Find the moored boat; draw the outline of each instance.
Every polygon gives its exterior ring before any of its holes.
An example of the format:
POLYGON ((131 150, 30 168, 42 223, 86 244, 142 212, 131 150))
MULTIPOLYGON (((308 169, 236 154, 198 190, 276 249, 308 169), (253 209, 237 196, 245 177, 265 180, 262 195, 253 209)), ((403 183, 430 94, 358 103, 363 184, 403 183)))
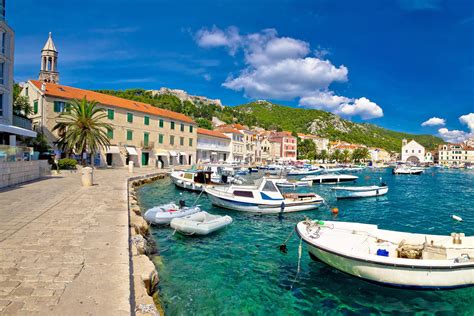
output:
POLYGON ((197 171, 175 171, 171 172, 170 176, 173 183, 178 187, 189 190, 194 191, 202 191, 205 186, 212 184, 212 171, 201 171, 195 170, 197 171))
POLYGON ((151 208, 145 212, 144 217, 147 222, 158 225, 169 224, 172 219, 187 216, 201 211, 198 206, 187 207, 183 204, 179 206, 174 203, 170 203, 162 205, 151 208))
POLYGON ((353 198, 374 197, 381 196, 387 194, 388 190, 388 186, 384 185, 378 186, 340 186, 331 188, 335 194, 337 199, 349 198, 353 198))
POLYGON ((171 228, 175 229, 176 231, 186 235, 207 235, 214 232, 224 228, 232 223, 232 219, 229 215, 222 216, 218 215, 214 215, 204 211, 202 211, 185 217, 177 218, 172 219, 170 223, 171 228))
POLYGON ((289 171, 288 170, 287 176, 296 176, 311 175, 319 173, 324 170, 319 168, 314 169, 304 168, 300 168, 298 169, 293 169, 289 171))
POLYGON ((420 289, 450 289, 474 285, 474 236, 467 237, 463 234, 454 233, 449 236, 420 234, 392 231, 379 229, 377 225, 343 222, 305 220, 297 224, 296 229, 297 233, 307 245, 310 256, 353 276, 372 282, 394 287, 420 289))
POLYGON ((323 174, 321 175, 313 175, 307 176, 301 179, 301 181, 312 181, 313 183, 324 184, 332 184, 344 182, 350 182, 355 181, 359 178, 357 176, 344 174, 323 174))
POLYGON ((423 173, 424 171, 424 169, 413 167, 397 167, 392 170, 392 172, 393 174, 398 175, 404 175, 402 174, 409 175, 419 175, 423 173))
POLYGON ((274 183, 279 187, 287 187, 291 188, 302 187, 307 187, 312 186, 312 181, 296 181, 284 179, 279 179, 274 183))
POLYGON ((276 185, 277 179, 269 179, 264 177, 256 181, 255 185, 232 185, 224 187, 219 187, 207 186, 205 190, 213 204, 220 207, 239 211, 263 214, 274 214, 301 211, 309 210, 318 208, 325 200, 318 195, 313 193, 287 193, 283 194, 276 185))

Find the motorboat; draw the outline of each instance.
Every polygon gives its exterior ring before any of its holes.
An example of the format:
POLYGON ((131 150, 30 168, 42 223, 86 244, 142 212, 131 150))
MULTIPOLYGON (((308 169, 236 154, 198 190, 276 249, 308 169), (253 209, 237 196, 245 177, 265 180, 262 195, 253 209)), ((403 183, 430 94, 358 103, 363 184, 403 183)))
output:
POLYGON ((474 285, 474 236, 467 237, 462 233, 453 233, 449 236, 443 235, 430 235, 418 233, 409 233, 379 229, 377 225, 346 222, 306 220, 297 224, 296 231, 300 237, 307 245, 310 256, 350 275, 372 282, 388 286, 410 289, 450 289, 474 285))
POLYGON ((337 199, 349 198, 353 198, 374 197, 381 196, 387 194, 388 190, 389 189, 387 185, 382 184, 381 186, 344 186, 332 187, 331 190, 333 190, 335 194, 337 199))
POLYGON ((256 167, 249 167, 248 169, 249 173, 258 173, 259 171, 260 170, 256 167))
POLYGON ((202 191, 205 186, 208 185, 213 184, 212 179, 212 171, 193 170, 191 171, 175 171, 171 172, 170 176, 172 181, 177 187, 193 191, 202 191))
POLYGON ((278 179, 272 179, 264 177, 256 181, 254 185, 232 185, 224 187, 212 186, 206 186, 205 191, 213 204, 220 207, 239 211, 266 214, 274 214, 301 211, 309 210, 318 208, 325 200, 315 193, 287 193, 283 194, 277 186, 278 179))
POLYGON ((170 203, 158 206, 151 208, 145 212, 144 217, 147 222, 158 225, 169 224, 172 219, 187 216, 202 211, 198 206, 186 207, 182 201, 179 206, 174 203, 170 203))
POLYGON ((287 176, 298 176, 311 175, 319 173, 324 169, 317 168, 315 169, 303 168, 298 168, 288 171, 287 176))
POLYGON ((279 187, 287 188, 306 187, 312 186, 312 181, 298 181, 283 179, 280 179, 274 183, 279 187))
POLYGON ((365 170, 365 167, 344 167, 343 169, 342 167, 342 172, 359 172, 365 170))
POLYGON ((393 174, 398 175, 421 175, 424 171, 424 169, 415 167, 409 167, 399 166, 395 168, 392 171, 393 174))
POLYGON ((229 215, 222 216, 218 215, 214 215, 204 211, 202 211, 188 216, 177 218, 173 218, 170 223, 171 228, 175 229, 178 232, 187 235, 207 235, 214 232, 224 228, 232 223, 232 219, 229 215))
POLYGON ((313 185, 314 183, 321 184, 332 184, 344 182, 350 182, 355 181, 359 178, 357 176, 344 174, 338 174, 332 173, 330 174, 312 175, 302 178, 301 181, 312 181, 313 185))

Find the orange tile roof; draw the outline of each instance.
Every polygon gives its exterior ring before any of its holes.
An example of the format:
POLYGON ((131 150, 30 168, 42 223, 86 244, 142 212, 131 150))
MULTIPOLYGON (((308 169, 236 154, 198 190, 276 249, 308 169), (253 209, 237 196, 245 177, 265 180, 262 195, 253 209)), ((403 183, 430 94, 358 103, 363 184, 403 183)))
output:
POLYGON ((216 128, 216 130, 222 133, 232 133, 241 134, 243 133, 238 130, 231 127, 226 126, 222 127, 220 126, 216 128))
MULTIPOLYGON (((45 95, 68 99, 81 99, 85 97, 90 101, 95 101, 103 105, 117 107, 133 111, 137 111, 153 115, 174 119, 184 122, 193 123, 195 122, 189 117, 183 114, 164 109, 159 108, 145 103, 121 98, 101 93, 67 86, 50 83, 45 83, 46 87, 45 95)), ((31 80, 29 81, 40 90, 41 88, 42 82, 37 80, 31 80)))
POLYGON ((226 124, 220 125, 217 127, 224 128, 233 128, 239 130, 244 130, 246 129, 245 126, 242 125, 238 123, 233 123, 235 124, 226 124))
POLYGON ((229 139, 231 138, 217 131, 210 130, 201 128, 198 128, 197 131, 198 134, 202 134, 205 135, 210 136, 227 139, 229 139))

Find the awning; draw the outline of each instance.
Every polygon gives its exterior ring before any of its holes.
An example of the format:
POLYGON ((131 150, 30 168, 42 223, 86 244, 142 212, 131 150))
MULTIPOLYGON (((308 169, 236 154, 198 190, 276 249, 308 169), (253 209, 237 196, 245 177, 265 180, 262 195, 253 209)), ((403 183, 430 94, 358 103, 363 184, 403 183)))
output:
POLYGON ((188 155, 184 152, 180 152, 180 154, 179 152, 180 156, 186 156, 188 155))
POLYGON ((131 147, 125 146, 125 148, 129 155, 138 155, 138 154, 135 148, 133 147, 131 147))
POLYGON ((211 155, 217 155, 217 152, 211 152, 211 155))
POLYGON ((178 155, 177 154, 175 151, 169 151, 169 155, 174 157, 178 155))
POLYGON ((0 124, 0 132, 4 132, 17 135, 29 137, 36 137, 37 135, 37 133, 33 131, 15 126, 12 125, 0 124))
POLYGON ((109 146, 107 149, 106 153, 109 154, 120 154, 120 151, 118 146, 109 146))
POLYGON ((162 150, 155 150, 155 156, 168 156, 168 151, 162 150))

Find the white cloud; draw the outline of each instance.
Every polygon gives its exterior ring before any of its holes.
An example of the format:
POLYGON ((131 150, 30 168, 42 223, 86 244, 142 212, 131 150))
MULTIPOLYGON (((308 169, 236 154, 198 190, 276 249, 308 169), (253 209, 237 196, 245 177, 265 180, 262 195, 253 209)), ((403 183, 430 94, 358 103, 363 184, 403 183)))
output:
POLYGON ((436 117, 433 117, 429 119, 421 124, 421 126, 444 126, 446 122, 445 119, 440 118, 436 117))
POLYGON ((207 81, 208 81, 212 80, 212 76, 211 75, 206 73, 206 74, 203 75, 203 78, 207 81))
POLYGON ((237 91, 243 91, 248 98, 264 98, 284 100, 290 100, 299 99, 299 105, 327 110, 343 116, 359 116, 364 119, 374 118, 383 116, 383 112, 380 106, 364 97, 355 99, 335 95, 329 88, 333 82, 347 82, 348 70, 344 65, 336 66, 329 61, 321 59, 329 53, 320 49, 314 51, 315 56, 311 56, 310 43, 289 37, 279 37, 276 29, 265 29, 256 33, 241 35, 236 27, 231 27, 223 31, 215 26, 210 29, 203 28, 195 34, 195 40, 200 47, 226 47, 231 55, 235 55, 240 49, 243 53, 246 66, 237 76, 230 75, 223 84, 224 87, 237 91))
POLYGON ((452 143, 459 143, 464 141, 469 138, 469 137, 474 136, 474 134, 470 134, 464 131, 458 130, 449 130, 446 128, 440 128, 438 131, 441 138, 447 142, 452 143))
POLYGON ((459 117, 459 121, 464 124, 466 124, 472 133, 474 133, 474 113, 468 113, 470 114, 462 115, 463 116, 459 117))

